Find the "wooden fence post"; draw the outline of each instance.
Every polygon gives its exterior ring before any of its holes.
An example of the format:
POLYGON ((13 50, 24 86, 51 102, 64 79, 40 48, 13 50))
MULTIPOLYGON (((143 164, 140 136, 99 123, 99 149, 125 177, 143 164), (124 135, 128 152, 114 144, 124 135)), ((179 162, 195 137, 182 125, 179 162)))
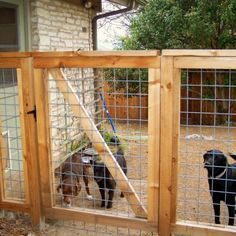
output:
POLYGON ((31 212, 32 220, 33 225, 41 225, 43 217, 42 218, 41 199, 40 180, 38 160, 37 136, 36 127, 36 121, 34 113, 35 109, 34 89, 33 72, 32 58, 21 58, 21 69, 17 69, 17 74, 19 93, 20 116, 21 120, 22 139, 23 153, 24 162, 26 163, 27 178, 26 183, 26 190, 29 200, 31 208, 31 212))
POLYGON ((172 196, 171 198, 172 186, 171 180, 172 176, 172 168, 173 142, 172 144, 173 126, 173 79, 174 75, 173 66, 173 57, 163 56, 161 60, 161 113, 160 124, 161 128, 160 139, 160 188, 159 211, 159 236, 167 236, 171 234, 171 204, 172 196))
POLYGON ((149 81, 148 104, 148 181, 149 185, 148 190, 148 222, 158 222, 158 204, 159 182, 159 160, 160 154, 159 150, 160 146, 160 136, 159 138, 160 130, 160 69, 149 69, 149 81))
POLYGON ((172 174, 171 181, 172 185, 171 190, 171 224, 176 222, 176 209, 177 199, 178 169, 179 154, 179 150, 180 146, 179 146, 180 124, 181 100, 181 69, 175 69, 174 67, 173 72, 173 82, 174 80, 173 89, 173 101, 172 108, 173 106, 173 111, 172 134, 172 174))
POLYGON ((5 151, 6 153, 4 146, 4 140, 2 134, 2 125, 1 116, 0 118, 0 201, 1 203, 4 198, 4 179, 3 175, 4 171, 4 163, 5 163, 4 159, 6 156, 5 151))
POLYGON ((51 191, 52 193, 52 186, 53 184, 51 176, 52 171, 50 167, 50 162, 51 154, 49 149, 50 147, 49 125, 48 104, 48 98, 47 83, 48 73, 43 69, 34 69, 35 87, 36 87, 35 92, 37 112, 37 125, 38 145, 39 151, 40 149, 39 156, 39 160, 41 180, 41 184, 42 204, 44 208, 51 208, 53 205, 53 201, 51 191))

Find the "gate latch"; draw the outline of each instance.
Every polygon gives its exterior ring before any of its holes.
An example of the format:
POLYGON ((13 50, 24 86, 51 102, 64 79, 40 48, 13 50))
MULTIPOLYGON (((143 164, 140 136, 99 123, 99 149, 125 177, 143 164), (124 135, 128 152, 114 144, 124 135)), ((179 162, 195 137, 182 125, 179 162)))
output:
POLYGON ((36 106, 34 106, 34 109, 26 113, 29 114, 33 114, 35 121, 37 121, 37 118, 36 113, 37 115, 36 110, 36 106))

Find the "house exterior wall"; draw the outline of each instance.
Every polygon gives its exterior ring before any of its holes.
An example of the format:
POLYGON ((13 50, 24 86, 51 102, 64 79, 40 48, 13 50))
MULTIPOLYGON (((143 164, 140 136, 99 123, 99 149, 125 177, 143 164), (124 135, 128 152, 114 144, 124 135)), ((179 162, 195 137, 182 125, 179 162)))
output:
POLYGON ((32 51, 66 51, 82 49, 83 50, 92 50, 92 41, 91 20, 95 13, 95 12, 90 9, 87 9, 82 6, 77 5, 73 4, 60 0, 31 0, 30 5, 30 12, 32 43, 32 51))
MULTIPOLYGON (((94 16, 95 12, 82 6, 77 5, 60 0, 31 0, 30 5, 31 33, 31 44, 32 51, 75 51, 79 49, 82 50, 92 50, 92 17, 94 16)), ((55 168, 70 154, 76 143, 81 143, 80 140, 84 138, 84 133, 80 126, 80 118, 75 118, 69 106, 65 101, 62 95, 57 89, 55 82, 51 77, 48 82, 49 121, 52 156, 53 163, 55 168)), ((94 102, 94 91, 93 68, 64 68, 63 71, 77 92, 80 99, 93 119, 94 119, 95 106, 94 102), (85 91, 92 91, 88 93, 85 91)))

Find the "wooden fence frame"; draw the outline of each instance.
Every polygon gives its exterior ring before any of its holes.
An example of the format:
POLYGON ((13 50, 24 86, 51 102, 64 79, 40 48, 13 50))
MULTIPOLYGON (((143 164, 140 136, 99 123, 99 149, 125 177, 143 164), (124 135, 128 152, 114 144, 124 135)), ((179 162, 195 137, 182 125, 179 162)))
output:
MULTIPOLYGON (((95 211, 76 211, 54 207, 51 197, 52 190, 50 173, 51 173, 48 156, 50 157, 48 136, 49 137, 47 114, 48 108, 45 106, 47 98, 46 87, 45 81, 48 75, 45 69, 55 78, 59 77, 64 80, 63 76, 58 69, 63 68, 83 67, 88 68, 148 68, 151 70, 150 77, 150 92, 153 85, 156 86, 156 82, 160 81, 159 75, 160 59, 158 51, 131 51, 123 52, 58 52, 32 53, 34 60, 34 70, 35 82, 37 89, 35 90, 38 126, 38 144, 40 151, 39 155, 42 187, 42 203, 45 217, 61 219, 68 219, 81 220, 93 223, 101 223, 109 225, 116 225, 122 227, 131 227, 151 231, 157 231, 158 204, 157 205, 158 193, 158 161, 159 155, 157 155, 159 144, 153 129, 156 123, 153 118, 149 128, 149 135, 153 137, 149 139, 149 147, 156 147, 155 151, 151 148, 149 159, 149 163, 155 162, 153 166, 149 164, 148 168, 149 188, 148 209, 146 214, 144 208, 134 208, 134 211, 138 217, 144 217, 148 219, 135 218, 137 219, 104 215, 95 211), (152 73, 156 71, 158 73, 152 73)), ((113 166, 112 156, 107 149, 98 145, 94 145, 99 153, 108 153, 112 157, 105 160, 107 161, 110 159, 108 166, 113 166)), ((135 194, 125 194, 128 201, 136 202, 135 194)), ((122 189, 132 193, 131 189, 127 181, 127 185, 123 183, 122 189)), ((150 112, 156 112, 156 102, 152 104, 150 108, 150 112)), ((64 98, 77 103, 76 97, 68 96, 64 98)), ((66 83, 57 82, 59 87, 68 86, 66 83)), ((81 113, 83 109, 79 110, 76 108, 74 112, 81 113)), ((96 136, 97 141, 102 137, 96 136)), ((120 178, 123 178, 121 171, 120 178)), ((94 139, 96 135, 92 135, 94 139)), ((111 168, 111 174, 113 169, 111 168)))
POLYGON ((159 235, 179 234, 201 236, 206 235, 211 236, 222 235, 222 233, 226 236, 235 235, 236 231, 233 227, 219 225, 214 227, 209 224, 201 224, 192 222, 182 222, 176 220, 177 185, 178 157, 179 149, 180 119, 180 89, 181 69, 236 69, 236 50, 163 50, 161 60, 161 128, 160 133, 161 137, 160 144, 160 170, 159 221, 159 235))
MULTIPOLYGON (((18 88, 19 100, 20 119, 21 129, 22 144, 23 150, 23 158, 24 174, 25 182, 24 187, 26 196, 24 201, 9 200, 5 198, 2 190, 4 185, 3 175, 2 170, 3 170, 2 166, 3 162, 1 158, 0 165, 0 191, 1 195, 0 200, 0 208, 3 209, 13 211, 17 211, 31 214, 32 220, 33 225, 40 225, 42 221, 41 196, 38 156, 37 142, 36 127, 36 123, 34 118, 29 112, 35 109, 35 105, 34 92, 32 88, 34 83, 32 74, 33 70, 32 59, 30 56, 30 53, 0 53, 0 68, 15 68, 17 71, 18 88)), ((0 146, 1 149, 1 143, 0 146)))
POLYGON ((24 129, 22 134, 24 151, 25 166, 28 178, 28 188, 26 202, 22 203, 5 201, 0 197, 0 208, 30 213, 34 224, 42 224, 44 218, 79 220, 86 221, 90 223, 114 225, 158 232, 160 236, 165 236, 173 234, 209 235, 234 235, 236 231, 233 227, 210 226, 206 224, 200 225, 193 222, 176 222, 177 174, 179 143, 180 115, 180 81, 181 69, 192 68, 236 69, 236 50, 164 50, 160 58, 158 51, 95 52, 44 52, 22 53, 0 53, 0 68, 18 68, 19 87, 21 102, 21 124, 24 129), (149 154, 148 167, 148 200, 147 219, 126 218, 99 214, 99 212, 82 212, 54 207, 51 193, 52 187, 51 180, 48 118, 44 111, 48 111, 45 79, 48 75, 46 68, 62 68, 65 67, 118 68, 149 68, 148 133, 148 150, 149 154), (36 104, 37 110, 37 131, 34 117, 27 113, 33 109, 36 104))

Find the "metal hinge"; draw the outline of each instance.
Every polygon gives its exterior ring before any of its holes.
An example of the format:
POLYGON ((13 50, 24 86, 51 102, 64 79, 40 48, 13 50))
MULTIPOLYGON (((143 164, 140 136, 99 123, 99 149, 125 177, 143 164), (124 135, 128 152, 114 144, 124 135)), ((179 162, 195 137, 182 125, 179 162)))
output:
POLYGON ((34 110, 32 110, 26 113, 29 114, 33 114, 35 121, 37 121, 37 113, 36 106, 34 106, 34 110))

